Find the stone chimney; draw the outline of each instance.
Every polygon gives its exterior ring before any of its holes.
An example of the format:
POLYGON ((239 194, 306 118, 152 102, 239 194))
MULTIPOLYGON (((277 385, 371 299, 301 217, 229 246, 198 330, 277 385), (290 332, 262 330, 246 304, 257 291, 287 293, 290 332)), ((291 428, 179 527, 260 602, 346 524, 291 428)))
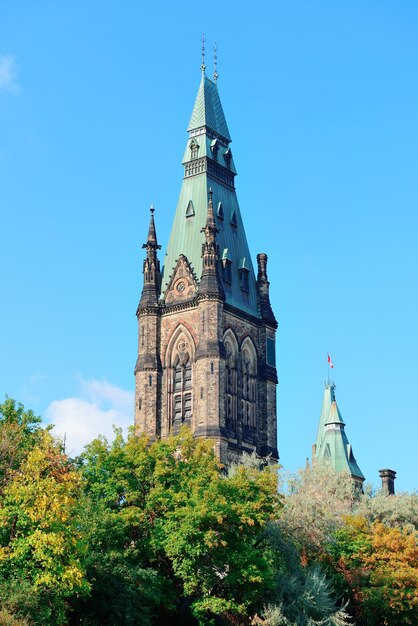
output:
POLYGON ((396 476, 396 471, 389 469, 382 469, 378 471, 382 481, 382 490, 388 495, 395 495, 395 488, 394 483, 396 476))

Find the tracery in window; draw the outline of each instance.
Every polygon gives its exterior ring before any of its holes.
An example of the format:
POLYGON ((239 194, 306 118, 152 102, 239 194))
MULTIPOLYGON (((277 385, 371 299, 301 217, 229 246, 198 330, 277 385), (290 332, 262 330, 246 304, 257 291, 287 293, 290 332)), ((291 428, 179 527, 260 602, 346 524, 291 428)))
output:
POLYGON ((226 424, 227 428, 235 433, 237 428, 238 406, 238 344, 234 334, 231 330, 227 330, 224 336, 224 343, 227 357, 226 361, 225 384, 225 406, 226 424))
POLYGON ((246 338, 243 343, 241 351, 242 385, 242 398, 241 402, 242 416, 242 428, 243 438, 251 441, 255 439, 257 424, 257 359, 255 349, 251 339, 246 338))
POLYGON ((195 347, 193 340, 189 332, 181 325, 174 334, 168 346, 166 356, 167 396, 167 413, 169 430, 175 434, 178 432, 183 424, 192 425, 193 405, 192 387, 193 381, 193 367, 195 347))

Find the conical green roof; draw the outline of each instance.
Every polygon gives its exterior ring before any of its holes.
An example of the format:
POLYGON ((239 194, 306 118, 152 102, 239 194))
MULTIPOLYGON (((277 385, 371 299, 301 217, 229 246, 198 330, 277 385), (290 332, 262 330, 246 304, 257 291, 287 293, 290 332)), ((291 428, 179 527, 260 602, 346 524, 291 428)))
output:
POLYGON ((217 231, 216 242, 219 247, 219 261, 226 303, 256 317, 260 317, 255 276, 235 188, 234 180, 236 172, 231 151, 229 147, 230 139, 229 133, 219 97, 217 85, 203 74, 188 130, 189 135, 183 159, 184 176, 165 257, 161 287, 162 300, 180 255, 186 257, 198 281, 202 273, 202 245, 205 239, 201 229, 205 226, 208 203, 209 189, 213 190, 213 207, 217 231))
POLYGON ((320 417, 317 433, 316 443, 317 447, 319 446, 322 441, 325 431, 325 426, 331 406, 331 405, 335 398, 334 393, 335 386, 330 384, 325 385, 323 400, 320 417))
POLYGON ((316 441, 315 454, 315 458, 320 459, 327 459, 331 461, 334 467, 337 472, 349 472, 353 478, 363 481, 364 477, 357 463, 353 453, 352 447, 348 440, 345 430, 345 424, 341 416, 335 397, 335 385, 328 382, 325 386, 324 395, 316 441))
POLYGON ((217 84, 208 79, 206 75, 202 72, 202 77, 188 129, 188 131, 202 127, 206 127, 230 141, 231 139, 225 117, 223 111, 218 92, 217 84))

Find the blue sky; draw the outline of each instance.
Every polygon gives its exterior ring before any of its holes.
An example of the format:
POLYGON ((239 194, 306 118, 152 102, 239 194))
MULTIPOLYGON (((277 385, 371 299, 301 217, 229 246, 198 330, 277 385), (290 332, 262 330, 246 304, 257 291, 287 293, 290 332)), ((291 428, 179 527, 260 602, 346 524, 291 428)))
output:
POLYGON ((191 2, 39 1, 0 2, 0 283, 3 295, 0 310, 0 391, 19 400, 67 432, 73 450, 98 432, 110 433, 111 423, 131 424, 136 350, 136 308, 141 289, 142 244, 146 235, 150 203, 155 203, 158 237, 165 248, 181 183, 186 130, 200 79, 200 36, 206 32, 208 74, 213 42, 218 42, 219 90, 233 141, 232 148, 238 172, 237 192, 252 253, 268 252, 273 307, 280 322, 277 341, 279 379, 278 401, 279 443, 282 464, 291 471, 304 464, 314 441, 321 407, 327 350, 332 355, 338 402, 357 460, 368 481, 378 486, 378 468, 389 467, 398 471, 397 490, 417 489, 418 269, 417 234, 418 183, 418 3, 411 1, 342 1, 191 2))

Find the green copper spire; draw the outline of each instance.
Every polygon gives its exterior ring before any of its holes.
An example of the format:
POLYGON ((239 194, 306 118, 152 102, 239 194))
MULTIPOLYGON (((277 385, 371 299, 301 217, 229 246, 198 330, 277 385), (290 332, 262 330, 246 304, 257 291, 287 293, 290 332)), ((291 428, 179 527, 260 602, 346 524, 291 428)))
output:
POLYGON ((202 72, 202 77, 188 129, 190 131, 199 128, 206 127, 213 131, 227 140, 231 142, 231 138, 223 111, 218 92, 217 84, 213 82, 202 72))
POLYGON ((202 246, 205 242, 205 229, 207 214, 209 190, 212 189, 211 200, 213 216, 216 229, 216 243, 219 249, 217 262, 226 304, 259 318, 260 312, 254 272, 243 223, 235 189, 235 179, 236 171, 230 145, 231 139, 219 96, 217 84, 205 75, 203 61, 201 80, 188 129, 188 139, 183 159, 184 176, 164 263, 161 287, 161 298, 164 299, 166 289, 181 254, 186 258, 198 281, 201 279, 203 267, 202 246))
POLYGON ((335 397, 335 384, 328 382, 325 386, 324 395, 317 436, 313 457, 317 459, 329 459, 337 472, 349 472, 355 481, 363 483, 364 477, 355 459, 352 448, 345 433, 345 424, 341 416, 335 397))

